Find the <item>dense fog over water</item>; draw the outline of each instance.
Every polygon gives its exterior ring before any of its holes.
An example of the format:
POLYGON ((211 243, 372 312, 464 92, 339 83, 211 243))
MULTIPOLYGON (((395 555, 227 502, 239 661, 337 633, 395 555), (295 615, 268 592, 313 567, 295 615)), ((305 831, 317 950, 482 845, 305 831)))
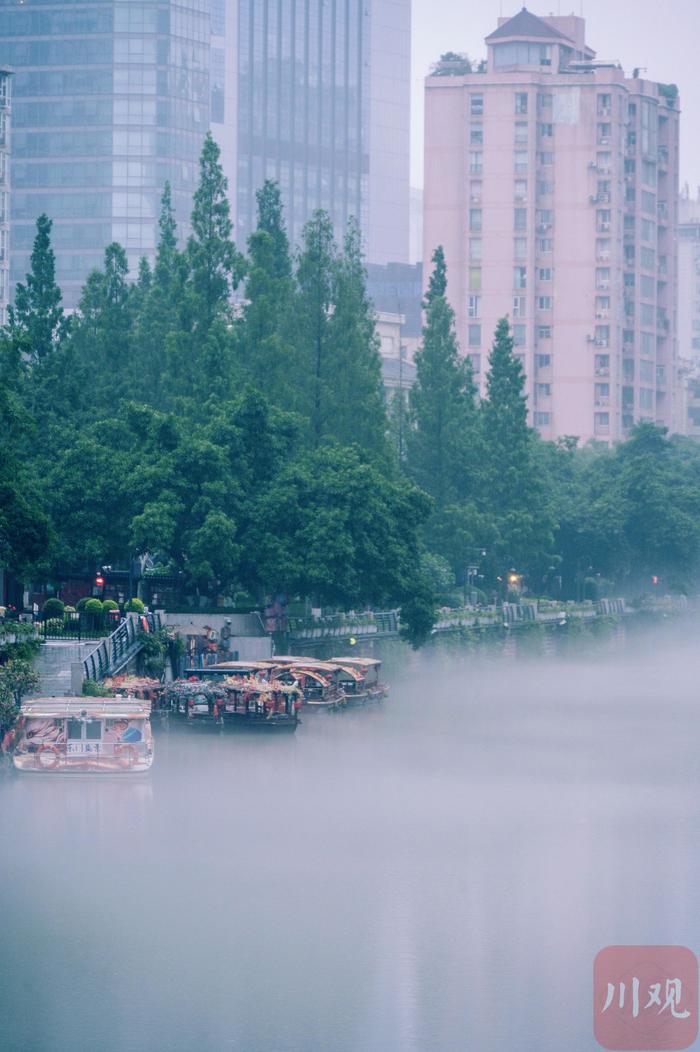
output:
POLYGON ((393 694, 381 708, 306 716, 296 736, 272 738, 157 728, 156 761, 150 777, 36 776, 0 777, 0 1047, 5 1052, 139 1052, 143 1050, 276 1052, 593 1051, 591 981, 593 957, 611 943, 700 943, 700 821, 697 647, 691 632, 679 643, 652 633, 639 648, 592 651, 570 662, 467 660, 436 653, 409 655, 389 668, 393 694))

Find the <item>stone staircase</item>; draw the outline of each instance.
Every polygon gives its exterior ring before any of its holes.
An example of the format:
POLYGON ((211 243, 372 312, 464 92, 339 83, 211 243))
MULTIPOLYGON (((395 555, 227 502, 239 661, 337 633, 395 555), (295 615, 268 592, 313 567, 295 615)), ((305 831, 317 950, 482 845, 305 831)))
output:
POLYGON ((59 696, 72 694, 75 689, 72 685, 72 666, 77 664, 82 667, 82 663, 87 655, 95 648, 95 640, 81 642, 74 640, 51 640, 43 643, 33 665, 40 674, 40 681, 32 696, 59 696))

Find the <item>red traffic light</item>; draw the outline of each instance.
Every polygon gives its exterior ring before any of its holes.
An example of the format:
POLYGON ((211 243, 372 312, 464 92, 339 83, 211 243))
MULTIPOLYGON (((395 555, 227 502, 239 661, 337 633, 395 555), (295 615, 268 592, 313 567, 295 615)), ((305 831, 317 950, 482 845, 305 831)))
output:
POLYGON ((659 579, 657 575, 652 575, 651 581, 654 586, 658 585, 659 581, 659 579))
POLYGON ((97 575, 95 579, 95 586, 100 587, 104 586, 105 580, 104 582, 104 577, 100 575, 97 575))

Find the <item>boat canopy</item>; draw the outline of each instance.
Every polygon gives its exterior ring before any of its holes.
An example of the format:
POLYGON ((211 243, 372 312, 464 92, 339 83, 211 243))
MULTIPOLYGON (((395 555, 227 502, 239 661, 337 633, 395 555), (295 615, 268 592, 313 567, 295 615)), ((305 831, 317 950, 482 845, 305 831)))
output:
POLYGON ((368 668, 380 666, 382 662, 377 659, 352 656, 353 657, 334 657, 329 660, 342 666, 348 666, 368 668))
POLYGON ((79 697, 59 698, 28 699, 21 706, 21 715, 29 719, 43 718, 48 719, 127 719, 150 718, 151 704, 142 700, 119 697, 115 698, 98 698, 79 697))
POLYGON ((363 682, 364 677, 360 671, 350 665, 342 664, 338 661, 338 666, 342 672, 346 674, 356 682, 363 682))
POLYGON ((210 670, 230 670, 235 671, 237 670, 244 671, 248 669, 258 671, 268 671, 277 663, 272 660, 262 660, 242 661, 241 660, 220 662, 197 670, 203 672, 210 670))

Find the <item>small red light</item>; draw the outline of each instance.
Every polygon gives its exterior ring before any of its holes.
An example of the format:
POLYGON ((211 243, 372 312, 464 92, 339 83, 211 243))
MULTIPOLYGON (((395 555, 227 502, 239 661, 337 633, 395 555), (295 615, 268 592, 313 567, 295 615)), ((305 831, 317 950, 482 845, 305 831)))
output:
POLYGON ((658 585, 659 581, 659 579, 657 575, 653 575, 651 579, 652 583, 654 586, 658 585))
POLYGON ((104 578, 100 575, 99 575, 95 577, 95 582, 96 586, 101 587, 105 584, 104 578))

